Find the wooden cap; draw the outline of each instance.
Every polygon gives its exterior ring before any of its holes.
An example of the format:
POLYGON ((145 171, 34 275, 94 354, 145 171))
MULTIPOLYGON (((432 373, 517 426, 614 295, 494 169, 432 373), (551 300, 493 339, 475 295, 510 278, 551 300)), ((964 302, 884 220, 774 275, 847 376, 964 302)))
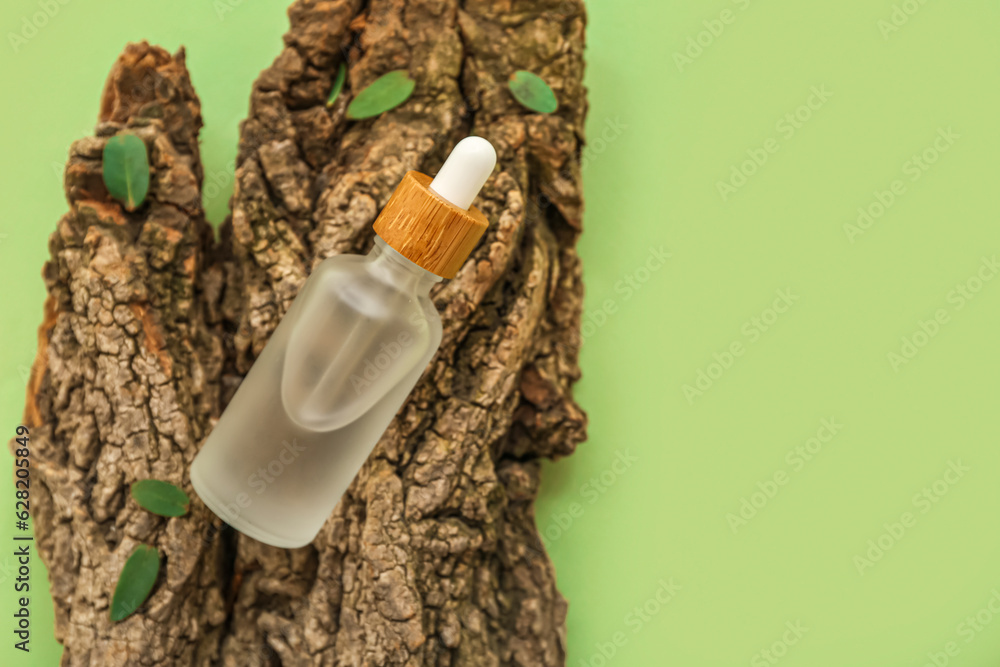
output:
POLYGON ((479 209, 473 206, 468 210, 461 209, 430 190, 431 177, 416 171, 408 171, 374 223, 374 231, 391 247, 408 259, 428 271, 447 279, 452 278, 475 247, 488 226, 488 220, 479 209))

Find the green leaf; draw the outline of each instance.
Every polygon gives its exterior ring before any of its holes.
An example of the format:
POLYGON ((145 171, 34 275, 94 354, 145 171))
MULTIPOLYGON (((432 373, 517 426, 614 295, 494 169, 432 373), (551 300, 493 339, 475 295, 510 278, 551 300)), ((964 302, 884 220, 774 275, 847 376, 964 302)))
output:
POLYGON ((160 566, 160 558, 158 550, 154 547, 143 545, 138 545, 126 562, 119 577, 112 599, 110 610, 110 617, 113 622, 121 621, 133 613, 147 598, 156 580, 160 566))
POLYGON ((326 103, 327 107, 332 106, 338 97, 343 87, 346 77, 346 65, 342 62, 339 66, 331 92, 326 103))
POLYGON ((508 82, 508 86, 516 100, 528 109, 541 113, 551 113, 557 110, 558 104, 555 94, 544 80, 531 72, 520 70, 512 75, 508 82))
POLYGON ((380 77, 359 92, 349 105, 346 114, 349 119, 362 119, 372 117, 399 106, 409 98, 415 87, 415 81, 411 78, 406 70, 395 70, 380 77))
POLYGON ((124 204, 127 210, 133 210, 143 203, 148 190, 150 170, 145 144, 139 137, 129 134, 121 134, 109 139, 104 147, 102 161, 102 171, 103 179, 109 193, 124 204))
POLYGON ((182 516, 187 513, 190 501, 186 493, 172 484, 158 480, 147 479, 135 482, 131 487, 131 494, 141 507, 155 514, 168 517, 175 517, 182 516))

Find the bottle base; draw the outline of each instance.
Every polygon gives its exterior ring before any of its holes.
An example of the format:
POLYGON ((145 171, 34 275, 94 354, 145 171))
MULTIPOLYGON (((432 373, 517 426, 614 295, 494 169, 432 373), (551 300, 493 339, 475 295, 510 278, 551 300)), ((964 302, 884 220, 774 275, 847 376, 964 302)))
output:
POLYGON ((243 534, 267 545, 283 548, 301 548, 311 543, 312 539, 306 541, 290 539, 286 537, 278 536, 238 515, 234 516, 232 511, 228 509, 234 503, 227 503, 213 493, 200 477, 197 466, 192 465, 190 472, 191 483, 198 496, 211 511, 224 522, 243 534))

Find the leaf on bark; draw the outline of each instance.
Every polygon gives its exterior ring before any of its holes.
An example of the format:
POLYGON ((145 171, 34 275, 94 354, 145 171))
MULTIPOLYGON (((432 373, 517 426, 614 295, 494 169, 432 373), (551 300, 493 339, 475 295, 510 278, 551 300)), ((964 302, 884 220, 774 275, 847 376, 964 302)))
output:
POLYGON ((557 110, 558 103, 554 92, 542 78, 528 71, 520 70, 512 75, 508 82, 508 86, 516 100, 528 109, 541 113, 551 113, 557 110))
POLYGON ((124 204, 127 210, 133 210, 143 203, 148 192, 150 168, 145 143, 138 137, 131 134, 121 134, 109 139, 104 147, 102 159, 102 175, 104 183, 109 193, 124 204))
POLYGON ((119 577, 113 596, 110 608, 110 617, 113 622, 118 622, 130 616, 147 598, 156 580, 160 566, 160 558, 158 550, 154 547, 139 544, 126 562, 119 577))
POLYGON ((415 87, 415 82, 406 70, 395 70, 380 77, 359 92, 349 105, 346 114, 349 119, 359 120, 375 116, 399 106, 410 97, 415 87))
POLYGON ((180 517, 188 512, 190 500, 186 493, 179 488, 167 482, 151 479, 136 481, 131 487, 131 495, 141 507, 157 515, 168 517, 180 517))
POLYGON ((326 103, 327 107, 332 106, 341 93, 346 77, 346 65, 342 62, 339 66, 331 92, 326 103))

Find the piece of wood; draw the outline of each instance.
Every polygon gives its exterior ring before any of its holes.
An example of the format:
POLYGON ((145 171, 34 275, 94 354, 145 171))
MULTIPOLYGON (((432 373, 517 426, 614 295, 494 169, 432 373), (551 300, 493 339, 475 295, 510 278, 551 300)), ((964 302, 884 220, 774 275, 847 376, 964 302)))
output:
POLYGON ((223 564, 232 561, 233 546, 221 538, 217 520, 197 501, 188 516, 167 519, 144 510, 129 496, 132 482, 152 478, 171 482, 193 496, 186 474, 192 459, 220 410, 220 379, 225 361, 222 322, 207 304, 214 274, 209 272, 214 234, 202 212, 197 134, 201 123, 199 103, 185 69, 183 50, 175 56, 144 43, 128 45, 109 76, 96 135, 73 143, 63 179, 70 210, 60 219, 49 241, 51 257, 42 270, 48 292, 37 354, 29 381, 24 419, 31 430, 31 507, 38 551, 49 571, 57 637, 65 646, 63 665, 207 664, 224 637, 230 576, 223 564), (126 130, 145 141, 153 171, 146 203, 129 213, 106 193, 101 175, 102 150, 108 138, 126 130), (110 602, 123 566, 138 544, 155 546, 163 556, 160 576, 148 601, 121 623, 110 621, 110 602))
POLYGON ((542 459, 568 455, 585 437, 586 417, 571 397, 578 376, 582 283, 576 244, 582 206, 579 164, 586 103, 583 85, 583 4, 570 0, 509 5, 480 0, 407 3, 402 0, 300 0, 292 5, 285 49, 255 83, 241 133, 231 214, 216 245, 201 209, 197 135, 201 112, 182 59, 142 43, 128 47, 109 77, 97 136, 75 142, 65 173, 70 211, 59 221, 44 274, 49 293, 24 413, 32 431, 32 508, 39 550, 49 569, 64 665, 564 665, 566 604, 539 539, 533 511, 542 459), (496 146, 500 165, 477 202, 490 227, 456 276, 431 292, 445 325, 444 341, 431 365, 312 546, 294 550, 271 548, 223 527, 190 489, 186 471, 201 442, 313 267, 329 255, 370 249, 376 213, 408 170, 435 173, 454 144, 469 133, 484 136, 496 146), (123 210, 102 188, 99 157, 106 138, 127 129, 146 140, 153 170, 148 201, 132 213, 123 210), (140 541, 163 552, 162 573, 146 604, 121 623, 111 624, 107 607, 123 562, 140 541), (375 119, 350 123, 343 115, 351 96, 387 70, 408 68, 418 85, 409 101, 375 119), (189 515, 167 519, 142 510, 127 495, 130 483, 147 477, 170 481, 192 496, 189 515), (510 96, 506 79, 518 68, 541 74, 560 97, 558 113, 530 114, 510 96), (348 85, 330 108, 326 101, 340 62, 348 63, 348 85))

